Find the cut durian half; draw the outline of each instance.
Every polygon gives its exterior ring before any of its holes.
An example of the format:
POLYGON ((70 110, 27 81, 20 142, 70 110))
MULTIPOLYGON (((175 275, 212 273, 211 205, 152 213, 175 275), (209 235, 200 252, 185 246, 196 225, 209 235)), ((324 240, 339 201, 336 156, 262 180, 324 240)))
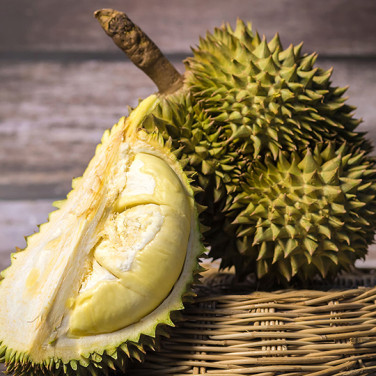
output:
POLYGON ((170 313, 183 309, 184 296, 190 295, 190 287, 198 270, 197 258, 202 252, 193 196, 188 181, 168 148, 138 129, 139 123, 159 100, 153 95, 141 103, 127 119, 123 119, 105 134, 82 178, 76 179, 66 201, 57 202, 58 210, 52 212, 47 223, 40 226, 40 232, 28 238, 27 246, 23 251, 12 254, 12 265, 3 272, 0 287, 0 360, 7 362, 10 370, 18 374, 40 374, 46 371, 54 373, 95 374, 123 365, 122 355, 139 357, 145 343, 153 342, 159 324, 173 325, 170 313))

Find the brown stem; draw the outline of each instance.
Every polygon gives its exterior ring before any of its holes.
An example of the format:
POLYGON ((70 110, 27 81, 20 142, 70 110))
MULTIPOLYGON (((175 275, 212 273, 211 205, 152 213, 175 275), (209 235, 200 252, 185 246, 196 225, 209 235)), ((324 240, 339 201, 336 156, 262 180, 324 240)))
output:
POLYGON ((149 76, 157 86, 160 93, 167 94, 175 91, 181 87, 183 83, 183 78, 169 61, 162 53, 159 49, 139 27, 132 22, 124 13, 110 9, 103 9, 95 12, 94 14, 104 30, 113 40, 116 45, 129 57, 132 62, 149 76))

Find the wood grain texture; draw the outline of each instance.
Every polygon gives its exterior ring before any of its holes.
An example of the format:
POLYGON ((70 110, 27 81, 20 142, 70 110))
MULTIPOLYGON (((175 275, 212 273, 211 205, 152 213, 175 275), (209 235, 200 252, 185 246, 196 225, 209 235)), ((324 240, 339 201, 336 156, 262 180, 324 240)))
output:
POLYGON ((304 39, 308 50, 315 50, 324 55, 376 55, 376 2, 372 0, 281 0, 277 1, 253 0, 194 0, 186 1, 162 0, 153 2, 148 0, 114 0, 110 1, 88 0, 65 0, 64 2, 56 0, 35 0, 31 2, 27 0, 2 0, 2 20, 0 24, 0 51, 3 55, 12 52, 64 51, 113 52, 117 49, 110 43, 92 15, 95 10, 104 7, 125 11, 135 23, 142 27, 149 36, 167 53, 186 53, 191 45, 196 45, 198 36, 226 21, 234 25, 237 17, 252 22, 259 32, 269 37, 278 31, 286 44, 299 42, 304 39))

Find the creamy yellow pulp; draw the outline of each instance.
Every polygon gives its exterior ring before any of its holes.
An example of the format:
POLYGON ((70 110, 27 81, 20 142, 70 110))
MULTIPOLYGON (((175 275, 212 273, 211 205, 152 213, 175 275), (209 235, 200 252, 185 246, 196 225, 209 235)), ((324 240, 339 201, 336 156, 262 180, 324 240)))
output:
POLYGON ((117 200, 113 211, 105 223, 99 241, 93 250, 93 261, 91 269, 83 283, 77 298, 67 303, 72 307, 69 322, 69 336, 91 335, 116 331, 140 320, 157 307, 168 295, 180 275, 185 259, 190 231, 191 209, 189 198, 181 182, 175 173, 163 159, 146 153, 137 153, 128 171, 126 187, 117 200))

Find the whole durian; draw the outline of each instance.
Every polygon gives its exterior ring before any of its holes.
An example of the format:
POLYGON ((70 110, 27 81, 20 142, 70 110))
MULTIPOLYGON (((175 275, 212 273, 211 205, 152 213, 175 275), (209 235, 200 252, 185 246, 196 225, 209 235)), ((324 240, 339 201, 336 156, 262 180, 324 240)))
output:
POLYGON ((191 284, 197 279, 199 270, 197 258, 203 253, 192 191, 180 166, 166 145, 144 131, 137 131, 143 119, 157 104, 159 98, 151 96, 140 104, 127 119, 123 119, 105 134, 82 178, 74 179, 73 188, 66 200, 56 203, 58 209, 50 214, 48 223, 42 225, 39 232, 29 237, 25 249, 13 254, 11 267, 2 272, 0 286, 0 361, 6 362, 8 371, 18 375, 104 375, 118 369, 125 370, 128 359, 141 359, 146 349, 154 348, 156 336, 165 333, 166 326, 172 326, 178 312, 184 308, 183 303, 192 298, 191 284))
POLYGON ((376 224, 376 178, 374 160, 369 155, 371 147, 363 133, 355 130, 360 122, 352 116, 354 108, 346 104, 343 95, 347 89, 331 86, 331 70, 325 71, 315 66, 316 54, 302 54, 302 44, 283 49, 277 34, 269 43, 252 30, 251 25, 238 20, 235 30, 226 24, 200 40, 198 47, 193 49, 193 56, 185 61, 186 71, 182 77, 162 58, 155 45, 122 13, 111 10, 103 10, 95 14, 107 33, 132 61, 147 73, 158 86, 160 102, 143 121, 142 126, 146 131, 170 142, 185 171, 191 177, 197 203, 204 209, 200 216, 205 243, 210 247, 210 256, 221 261, 221 268, 234 266, 240 278, 255 272, 257 277, 285 282, 295 277, 305 280, 320 276, 333 276, 342 269, 349 269, 358 258, 363 258, 373 238, 376 224), (133 46, 136 39, 140 48, 133 46))

